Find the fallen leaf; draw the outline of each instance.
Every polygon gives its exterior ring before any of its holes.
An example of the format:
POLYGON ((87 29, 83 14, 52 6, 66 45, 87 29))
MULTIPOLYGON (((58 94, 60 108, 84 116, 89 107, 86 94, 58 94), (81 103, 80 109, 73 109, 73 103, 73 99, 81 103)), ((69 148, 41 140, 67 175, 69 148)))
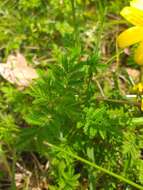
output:
POLYGON ((3 63, 0 64, 0 75, 5 79, 10 82, 10 83, 15 84, 20 87, 25 87, 29 86, 33 79, 34 79, 38 78, 38 75, 35 69, 28 65, 26 60, 24 56, 20 53, 19 52, 15 55, 9 55, 6 63, 5 64, 3 63))

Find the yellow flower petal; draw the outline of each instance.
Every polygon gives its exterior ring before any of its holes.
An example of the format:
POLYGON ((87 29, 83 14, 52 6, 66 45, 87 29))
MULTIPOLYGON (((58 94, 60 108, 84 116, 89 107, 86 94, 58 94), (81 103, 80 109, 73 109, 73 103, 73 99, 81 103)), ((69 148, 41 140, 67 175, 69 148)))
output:
POLYGON ((138 93, 142 93, 143 91, 143 83, 139 82, 141 83, 139 83, 135 85, 134 84, 133 90, 138 93))
POLYGON ((142 10, 143 10, 143 0, 134 0, 130 2, 130 5, 135 8, 142 10))
POLYGON ((141 42, 137 49, 135 53, 135 60, 137 64, 142 65, 143 65, 143 42, 141 42))
POLYGON ((136 27, 132 27, 126 30, 119 35, 117 39, 117 44, 118 42, 119 47, 124 48, 134 44, 138 42, 143 41, 143 27, 142 27, 134 26, 136 27))
POLYGON ((143 11, 137 9, 133 7, 124 7, 120 13, 125 19, 134 25, 139 26, 143 26, 143 11))

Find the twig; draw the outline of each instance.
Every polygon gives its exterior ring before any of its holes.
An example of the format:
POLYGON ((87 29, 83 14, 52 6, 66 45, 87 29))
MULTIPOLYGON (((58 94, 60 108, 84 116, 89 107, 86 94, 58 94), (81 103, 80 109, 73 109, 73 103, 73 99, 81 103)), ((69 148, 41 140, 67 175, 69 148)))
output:
POLYGON ((95 100, 100 101, 104 101, 113 103, 126 104, 131 106, 135 106, 140 107, 141 105, 141 103, 136 101, 130 101, 122 99, 118 100, 120 99, 112 99, 104 97, 100 96, 102 97, 96 97, 95 100))
POLYGON ((97 82, 99 81, 95 79, 95 81, 97 85, 97 87, 98 87, 100 92, 103 97, 105 97, 103 90, 99 82, 97 82))

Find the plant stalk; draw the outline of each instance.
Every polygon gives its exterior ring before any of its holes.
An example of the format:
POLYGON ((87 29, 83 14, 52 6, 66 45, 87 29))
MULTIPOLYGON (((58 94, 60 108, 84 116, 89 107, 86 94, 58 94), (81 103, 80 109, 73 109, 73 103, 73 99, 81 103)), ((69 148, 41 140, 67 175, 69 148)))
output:
POLYGON ((61 148, 46 141, 46 143, 44 140, 44 145, 49 146, 49 147, 57 149, 57 150, 62 152, 76 159, 77 160, 78 160, 92 167, 105 173, 115 178, 128 184, 138 189, 143 190, 143 186, 140 185, 135 183, 136 182, 130 181, 132 180, 127 179, 124 177, 110 171, 106 169, 101 167, 96 164, 85 159, 75 154, 62 149, 63 148, 61 148))

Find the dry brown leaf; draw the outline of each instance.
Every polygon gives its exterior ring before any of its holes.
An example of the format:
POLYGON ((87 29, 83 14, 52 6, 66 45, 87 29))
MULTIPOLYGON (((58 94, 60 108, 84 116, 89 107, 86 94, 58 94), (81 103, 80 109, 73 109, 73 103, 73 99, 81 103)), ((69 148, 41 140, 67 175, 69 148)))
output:
POLYGON ((0 75, 8 81, 13 84, 15 84, 20 87, 25 87, 29 86, 29 85, 32 81, 34 79, 38 78, 38 75, 35 69, 28 65, 26 60, 24 56, 20 53, 19 52, 15 55, 9 55, 6 63, 4 64, 0 64, 0 75))

